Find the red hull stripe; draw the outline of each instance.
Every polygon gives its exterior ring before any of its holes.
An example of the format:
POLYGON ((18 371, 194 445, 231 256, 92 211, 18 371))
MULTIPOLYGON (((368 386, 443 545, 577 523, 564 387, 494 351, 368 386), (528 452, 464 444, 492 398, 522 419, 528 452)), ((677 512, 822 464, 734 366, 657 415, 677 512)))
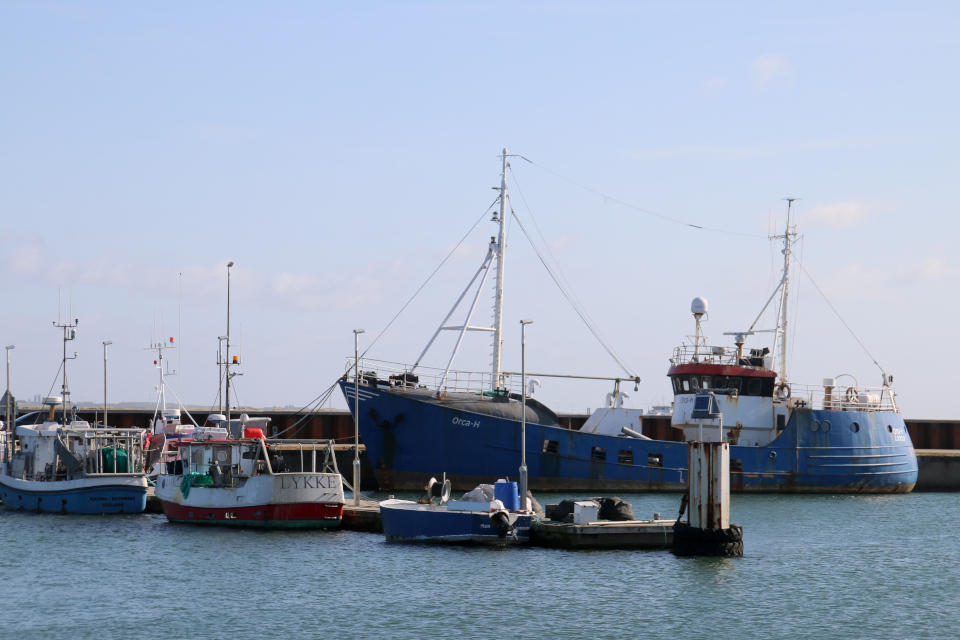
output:
POLYGON ((315 503, 272 504, 246 507, 220 508, 209 508, 197 506, 186 506, 161 500, 164 515, 171 521, 271 527, 339 527, 342 519, 343 504, 315 503))
POLYGON ((668 372, 668 376, 676 375, 697 374, 717 375, 762 378, 777 378, 777 373, 770 371, 760 370, 726 365, 708 364, 683 364, 671 366, 668 372))

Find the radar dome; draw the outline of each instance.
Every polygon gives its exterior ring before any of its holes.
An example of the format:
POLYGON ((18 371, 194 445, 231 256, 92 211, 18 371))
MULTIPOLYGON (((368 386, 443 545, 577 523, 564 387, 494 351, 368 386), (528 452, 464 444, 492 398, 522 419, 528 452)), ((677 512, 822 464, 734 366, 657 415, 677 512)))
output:
POLYGON ((696 315, 700 315, 708 313, 708 304, 705 298, 701 297, 697 297, 692 301, 691 306, 691 312, 696 315))

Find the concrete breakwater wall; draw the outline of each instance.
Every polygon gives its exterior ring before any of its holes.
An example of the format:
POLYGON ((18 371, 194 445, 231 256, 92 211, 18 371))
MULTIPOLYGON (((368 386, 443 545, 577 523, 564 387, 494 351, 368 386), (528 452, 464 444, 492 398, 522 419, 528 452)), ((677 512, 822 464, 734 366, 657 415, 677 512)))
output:
MULTIPOLYGON (((295 410, 243 408, 233 410, 235 417, 245 412, 252 416, 263 416, 271 418, 269 437, 311 439, 333 439, 346 444, 353 436, 354 428, 351 414, 346 410, 324 409, 307 416, 295 410)), ((906 425, 916 449, 947 449, 960 450, 960 420, 905 419, 906 425)), ((147 428, 154 414, 154 409, 131 409, 120 407, 109 407, 109 426, 128 428, 147 428)), ((642 423, 642 434, 657 440, 682 441, 682 432, 670 426, 670 416, 645 416, 642 423)), ((578 429, 587 421, 588 414, 559 414, 560 424, 569 429, 578 429)), ((103 408, 83 408, 78 412, 82 418, 92 422, 102 420, 103 408)), ((214 410, 190 410, 190 414, 201 425, 214 410)), ((20 405, 20 415, 40 408, 20 405)), ((189 422, 185 414, 183 420, 189 422)))
MULTIPOLYGON (((906 425, 918 454, 919 476, 916 491, 960 491, 960 420, 917 420, 905 419, 906 425)), ((295 410, 240 408, 234 412, 237 416, 245 412, 252 416, 262 416, 272 418, 267 436, 294 439, 332 439, 342 444, 352 443, 354 426, 351 414, 344 410, 324 409, 307 416, 295 410)), ((112 427, 135 428, 148 428, 154 415, 154 409, 131 409, 120 407, 109 407, 109 423, 112 427)), ((642 434, 659 440, 682 441, 682 432, 670 426, 670 416, 646 416, 642 423, 642 434)), ((569 429, 579 429, 589 417, 585 414, 560 414, 560 424, 569 429)), ((84 408, 79 411, 80 417, 91 422, 100 421, 103 415, 102 408, 84 408)), ((214 410, 190 410, 190 414, 201 425, 214 410)), ((369 462, 364 458, 364 490, 371 487, 369 462)), ((20 414, 39 409, 21 405, 20 414)), ((183 420, 188 421, 185 414, 183 420)))

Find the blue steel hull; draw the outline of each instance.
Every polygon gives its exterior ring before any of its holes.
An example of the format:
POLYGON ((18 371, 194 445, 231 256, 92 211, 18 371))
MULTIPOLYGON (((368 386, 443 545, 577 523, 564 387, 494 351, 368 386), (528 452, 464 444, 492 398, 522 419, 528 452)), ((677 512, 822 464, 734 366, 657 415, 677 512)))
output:
POLYGON ((126 485, 104 485, 56 490, 48 486, 62 483, 40 482, 20 483, 14 487, 4 482, 5 478, 0 478, 0 494, 5 508, 54 513, 79 514, 98 514, 141 513, 146 509, 147 493, 146 482, 142 487, 126 485), (40 486, 36 488, 24 487, 23 484, 40 485, 48 485, 47 489, 40 486))
MULTIPOLYGON (((730 446, 731 490, 747 492, 826 493, 901 493, 911 491, 917 480, 917 459, 902 416, 892 412, 795 410, 780 436, 766 446, 730 446), (811 420, 830 421, 833 428, 828 432, 810 430, 811 420)), ((508 418, 466 411, 397 387, 386 389, 360 384, 359 430, 381 489, 422 489, 430 477, 445 473, 457 489, 469 489, 494 477, 516 476, 520 463, 520 421, 508 418)), ((527 422, 526 455, 530 489, 544 491, 685 491, 687 486, 687 445, 682 442, 647 440, 587 433, 527 422)), ((349 407, 354 412, 353 382, 340 382, 349 407)))
POLYGON ((529 542, 532 515, 519 515, 514 524, 515 536, 499 537, 497 526, 493 525, 487 512, 432 510, 419 510, 391 507, 389 503, 381 503, 381 517, 385 536, 389 541, 495 545, 524 544, 529 542))

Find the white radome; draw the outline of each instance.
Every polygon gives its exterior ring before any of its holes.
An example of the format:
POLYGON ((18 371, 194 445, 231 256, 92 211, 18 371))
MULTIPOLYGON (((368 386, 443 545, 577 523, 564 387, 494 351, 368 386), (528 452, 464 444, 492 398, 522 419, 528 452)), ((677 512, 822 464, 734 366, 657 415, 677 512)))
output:
POLYGON ((706 299, 702 297, 697 297, 692 301, 691 306, 691 313, 699 315, 706 314, 708 311, 708 304, 706 299))

